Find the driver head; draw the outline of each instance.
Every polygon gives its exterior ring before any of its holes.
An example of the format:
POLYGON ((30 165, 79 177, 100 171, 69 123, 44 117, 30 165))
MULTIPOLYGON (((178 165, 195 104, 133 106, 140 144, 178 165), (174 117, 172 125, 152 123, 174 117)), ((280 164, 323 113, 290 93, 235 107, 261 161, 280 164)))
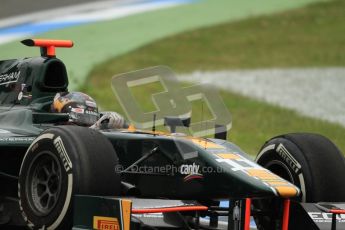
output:
POLYGON ((77 125, 84 126, 91 126, 97 121, 99 117, 97 105, 94 99, 87 95, 83 93, 79 92, 62 92, 56 94, 54 98, 53 102, 51 106, 51 111, 59 113, 68 113, 70 118, 69 117, 69 122, 77 125))

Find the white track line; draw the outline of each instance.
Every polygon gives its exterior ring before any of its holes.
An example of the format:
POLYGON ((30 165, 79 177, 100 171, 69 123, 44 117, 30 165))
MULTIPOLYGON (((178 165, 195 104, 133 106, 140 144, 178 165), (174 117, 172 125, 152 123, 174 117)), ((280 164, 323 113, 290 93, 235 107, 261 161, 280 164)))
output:
POLYGON ((220 88, 265 101, 275 105, 295 110, 306 116, 317 118, 340 124, 345 127, 345 68, 315 68, 297 69, 272 69, 244 70, 209 72, 195 72, 191 74, 180 76, 184 80, 201 83, 208 83, 216 86, 220 88))
POLYGON ((125 3, 129 3, 134 1, 121 1, 121 4, 115 0, 110 0, 106 1, 100 1, 71 6, 55 8, 56 9, 40 11, 28 14, 17 16, 12 17, 0 20, 0 28, 15 26, 16 25, 29 23, 33 22, 44 21, 48 19, 70 15, 78 14, 83 12, 106 9, 107 8, 112 7, 117 4, 117 5, 125 5, 125 3))
POLYGON ((0 20, 0 44, 4 44, 23 37, 27 37, 46 32, 73 26, 100 21, 111 20, 117 19, 136 14, 160 9, 172 7, 190 2, 190 0, 167 0, 163 1, 159 0, 148 0, 144 1, 140 0, 122 1, 101 1, 94 3, 90 3, 60 8, 38 12, 22 16, 14 17, 3 20, 0 20))

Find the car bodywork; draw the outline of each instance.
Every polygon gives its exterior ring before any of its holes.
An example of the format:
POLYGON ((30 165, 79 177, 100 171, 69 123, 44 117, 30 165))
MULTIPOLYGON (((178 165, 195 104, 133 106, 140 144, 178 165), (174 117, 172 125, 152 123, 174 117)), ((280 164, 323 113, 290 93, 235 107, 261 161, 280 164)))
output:
MULTIPOLYGON (((199 138, 155 131, 142 131, 131 127, 127 129, 100 131, 112 144, 120 160, 120 166, 113 170, 121 174, 123 197, 96 197, 75 195, 74 229, 96 228, 103 229, 138 229, 150 226, 158 228, 187 228, 185 223, 190 218, 198 219, 192 227, 196 229, 203 224, 213 229, 221 228, 230 229, 237 224, 238 229, 248 229, 252 200, 268 199, 275 198, 282 202, 284 208, 282 212, 283 224, 282 228, 287 230, 290 199, 300 195, 300 189, 289 182, 257 164, 236 145, 225 140, 210 138, 199 138), (230 207, 225 208, 219 207, 219 200, 230 200, 230 207), (241 208, 238 219, 232 218, 235 207, 241 208), (180 213, 193 213, 186 219, 181 218, 180 213), (218 221, 221 216, 230 217, 225 221, 218 221), (104 204, 108 204, 112 208, 104 211, 104 204), (199 220, 200 215, 209 217, 199 220)), ((20 166, 26 151, 36 137, 44 130, 53 126, 61 125, 69 119, 68 114, 54 113, 50 112, 50 106, 56 93, 68 90, 68 80, 66 68, 62 61, 56 58, 52 46, 72 46, 68 43, 36 43, 31 39, 23 44, 42 46, 42 56, 38 57, 1 61, 0 66, 0 181, 1 185, 0 194, 1 215, 2 224, 24 225, 17 203, 17 182, 20 166)))

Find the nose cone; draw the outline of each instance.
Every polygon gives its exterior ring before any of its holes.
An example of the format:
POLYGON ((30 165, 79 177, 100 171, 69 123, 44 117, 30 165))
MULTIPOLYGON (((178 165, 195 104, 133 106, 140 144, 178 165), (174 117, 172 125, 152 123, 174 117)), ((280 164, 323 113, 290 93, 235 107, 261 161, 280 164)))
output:
POLYGON ((207 193, 215 196, 222 197, 275 197, 273 196, 285 198, 295 197, 300 194, 300 189, 289 182, 259 165, 255 162, 239 148, 230 142, 222 142, 221 144, 207 140, 193 138, 189 142, 198 152, 198 159, 207 170, 201 170, 204 178, 204 186, 207 193), (209 171, 209 167, 213 169, 209 171))
POLYGON ((279 196, 285 198, 294 197, 299 195, 300 191, 298 188, 289 182, 280 177, 268 170, 256 164, 257 168, 247 169, 246 172, 248 176, 257 180, 268 187, 274 192, 276 196, 279 196))
POLYGON ((240 154, 232 153, 224 153, 218 154, 208 154, 213 158, 208 158, 208 160, 216 170, 222 172, 213 178, 213 184, 222 184, 221 188, 228 191, 225 191, 229 194, 250 197, 260 197, 275 196, 285 198, 295 197, 300 194, 300 190, 294 185, 268 170, 264 168, 240 154))

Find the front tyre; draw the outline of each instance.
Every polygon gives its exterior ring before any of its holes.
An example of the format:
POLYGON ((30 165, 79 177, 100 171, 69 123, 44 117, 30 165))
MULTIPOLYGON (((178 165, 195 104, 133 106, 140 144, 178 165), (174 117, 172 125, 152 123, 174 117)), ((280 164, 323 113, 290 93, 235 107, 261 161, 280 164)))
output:
MULTIPOLYGON (((266 142, 256 158, 256 162, 281 177, 292 183, 301 189, 301 196, 295 199, 304 202, 308 202, 315 203, 320 201, 329 202, 345 202, 345 182, 342 175, 345 175, 345 159, 337 147, 329 140, 321 135, 305 133, 293 133, 275 137, 266 142)), ((282 213, 281 201, 272 198, 271 200, 259 201, 255 203, 256 208, 268 211, 268 215, 259 215, 255 217, 258 230, 270 230, 281 229, 281 217, 278 213, 282 213)))
POLYGON ((299 187, 302 192, 300 199, 304 202, 317 202, 321 201, 330 202, 345 202, 345 182, 342 177, 345 173, 345 160, 343 155, 335 145, 328 139, 323 136, 317 134, 303 133, 293 133, 276 137, 265 143, 257 157, 256 162, 269 170, 299 187))
POLYGON ((19 176, 18 187, 18 192, 21 212, 28 226, 33 229, 43 228, 50 229, 70 229, 72 224, 72 204, 74 194, 105 195, 116 195, 120 194, 120 178, 115 172, 115 167, 118 163, 118 158, 110 142, 100 133, 94 130, 87 128, 75 126, 62 126, 52 128, 45 131, 38 137, 34 141, 28 149, 22 163, 19 176))

